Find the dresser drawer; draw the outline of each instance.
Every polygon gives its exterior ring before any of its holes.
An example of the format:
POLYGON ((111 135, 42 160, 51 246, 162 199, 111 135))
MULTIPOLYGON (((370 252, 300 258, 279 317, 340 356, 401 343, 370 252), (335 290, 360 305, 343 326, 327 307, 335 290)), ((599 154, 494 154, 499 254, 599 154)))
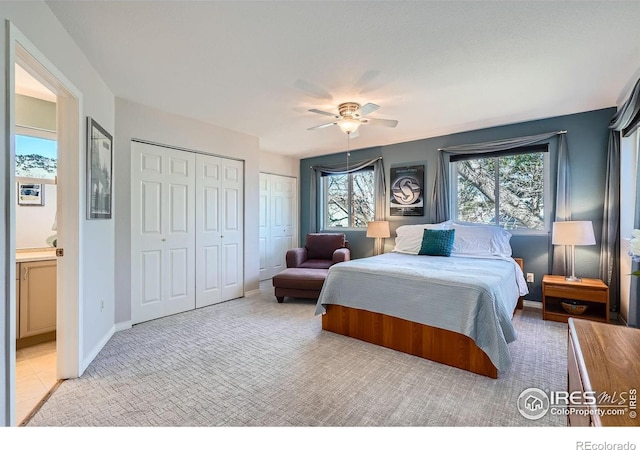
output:
POLYGON ((552 285, 545 285, 545 296, 579 300, 583 300, 603 303, 607 303, 608 298, 608 294, 606 290, 584 289, 579 287, 552 285))

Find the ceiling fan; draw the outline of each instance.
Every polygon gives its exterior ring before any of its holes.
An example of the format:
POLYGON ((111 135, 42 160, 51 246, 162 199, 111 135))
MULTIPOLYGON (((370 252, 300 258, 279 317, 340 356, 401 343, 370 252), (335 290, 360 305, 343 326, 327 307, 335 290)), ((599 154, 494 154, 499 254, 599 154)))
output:
POLYGON ((363 124, 377 125, 380 126, 393 127, 397 126, 398 121, 396 120, 369 118, 365 116, 379 109, 378 105, 371 103, 367 103, 363 105, 353 102, 346 102, 338 105, 338 114, 317 109, 310 109, 307 111, 323 115, 332 116, 335 120, 329 123, 323 124, 309 128, 307 130, 313 130, 336 125, 351 138, 357 137, 359 126, 363 124))

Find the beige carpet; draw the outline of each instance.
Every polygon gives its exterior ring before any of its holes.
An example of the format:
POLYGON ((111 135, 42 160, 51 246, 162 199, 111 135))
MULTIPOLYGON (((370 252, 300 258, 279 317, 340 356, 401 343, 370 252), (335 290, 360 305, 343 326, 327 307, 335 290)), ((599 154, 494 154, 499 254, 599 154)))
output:
POLYGON ((527 308, 514 318, 519 340, 509 345, 513 361, 512 368, 495 380, 321 330, 321 318, 314 315, 314 301, 286 299, 284 304, 277 304, 269 281, 261 283, 261 295, 232 301, 148 322, 118 333, 110 340, 81 378, 63 382, 26 426, 130 426, 185 426, 208 427, 233 426, 418 426, 565 426, 565 418, 548 415, 536 422, 523 418, 516 409, 517 398, 524 389, 531 387, 554 390, 566 389, 566 324, 542 321, 540 309, 527 308))

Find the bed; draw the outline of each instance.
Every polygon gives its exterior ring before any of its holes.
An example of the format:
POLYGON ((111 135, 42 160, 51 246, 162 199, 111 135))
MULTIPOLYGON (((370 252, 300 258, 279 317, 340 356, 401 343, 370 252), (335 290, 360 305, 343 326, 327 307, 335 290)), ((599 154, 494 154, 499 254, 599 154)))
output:
MULTIPOLYGON (((408 247, 398 238, 393 252, 371 257, 352 260, 332 266, 328 273, 316 305, 316 315, 322 314, 322 329, 414 355, 493 378, 498 378, 499 373, 508 370, 511 364, 508 344, 516 339, 516 333, 511 320, 517 307, 522 307, 522 296, 529 292, 522 271, 522 261, 510 257, 510 247, 504 251, 487 250, 478 236, 487 230, 461 230, 460 226, 445 224, 456 229, 458 242, 450 256, 419 255, 414 242, 408 247)), ((510 234, 492 229, 489 234, 499 233, 508 241, 510 234)))

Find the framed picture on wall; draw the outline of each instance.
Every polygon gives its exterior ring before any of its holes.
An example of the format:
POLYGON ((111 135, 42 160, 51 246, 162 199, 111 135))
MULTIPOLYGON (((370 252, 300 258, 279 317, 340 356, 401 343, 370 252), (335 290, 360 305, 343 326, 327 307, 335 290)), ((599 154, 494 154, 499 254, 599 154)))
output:
POLYGON ((17 196, 18 194, 18 205, 25 206, 44 206, 44 197, 45 191, 44 184, 18 183, 17 196))
POLYGON ((424 165, 413 165, 415 166, 395 167, 390 167, 390 216, 424 216, 424 165))
POLYGON ((109 133, 90 117, 88 117, 87 124, 87 219, 110 219, 112 215, 112 163, 113 153, 112 149, 113 141, 112 137, 109 133))

